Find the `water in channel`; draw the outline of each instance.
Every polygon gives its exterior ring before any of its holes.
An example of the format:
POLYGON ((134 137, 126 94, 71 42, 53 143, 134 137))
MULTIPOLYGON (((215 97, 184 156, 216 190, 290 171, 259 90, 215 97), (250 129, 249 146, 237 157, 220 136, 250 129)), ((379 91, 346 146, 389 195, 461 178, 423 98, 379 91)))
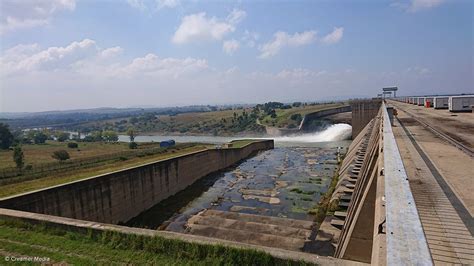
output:
POLYGON ((321 197, 328 189, 337 168, 338 152, 345 152, 351 141, 346 140, 350 137, 350 125, 334 125, 320 132, 296 136, 280 137, 275 139, 275 149, 261 152, 238 165, 212 175, 202 178, 186 189, 163 201, 129 221, 126 225, 131 226, 183 232, 189 218, 204 210, 211 209, 232 212, 254 214, 303 220, 313 220, 310 210, 315 208, 321 197))

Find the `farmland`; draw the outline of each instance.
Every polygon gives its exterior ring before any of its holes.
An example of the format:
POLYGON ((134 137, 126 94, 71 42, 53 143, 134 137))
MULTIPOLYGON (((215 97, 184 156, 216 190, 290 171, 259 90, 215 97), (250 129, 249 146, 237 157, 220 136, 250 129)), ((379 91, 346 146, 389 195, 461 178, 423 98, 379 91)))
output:
MULTIPOLYGON (((0 192, 0 197, 3 197, 56 185, 78 180, 92 176, 118 170, 189 153, 207 149, 210 145, 198 144, 178 144, 174 147, 168 148, 161 148, 155 143, 143 143, 139 145, 139 149, 134 150, 130 150, 125 143, 105 143, 101 142, 93 143, 80 143, 77 150, 69 151, 71 155, 71 159, 64 162, 56 162, 50 157, 53 151, 65 147, 66 143, 61 143, 48 141, 47 144, 39 145, 23 145, 25 157, 25 161, 32 166, 30 170, 23 170, 20 174, 16 174, 12 176, 4 176, 0 181, 2 188, 0 192)), ((0 158, 1 165, 0 174, 4 175, 12 170, 12 167, 4 167, 14 165, 12 158, 12 151, 0 151, 0 158)))

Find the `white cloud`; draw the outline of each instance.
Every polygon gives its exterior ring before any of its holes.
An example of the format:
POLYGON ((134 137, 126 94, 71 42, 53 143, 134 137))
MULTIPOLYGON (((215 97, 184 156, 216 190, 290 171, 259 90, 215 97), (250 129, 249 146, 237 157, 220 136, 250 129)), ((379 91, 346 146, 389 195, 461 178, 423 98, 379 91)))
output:
POLYGON ((65 68, 69 66, 73 63, 82 59, 96 54, 98 49, 94 41, 89 39, 85 39, 79 42, 73 42, 67 46, 63 47, 50 47, 44 50, 39 51, 37 44, 29 45, 19 45, 7 50, 0 60, 1 68, 7 70, 6 73, 22 73, 32 71, 52 70, 65 68))
POLYGON ((119 46, 114 46, 116 47, 107 48, 100 52, 100 54, 103 58, 107 58, 114 57, 121 54, 123 52, 123 48, 122 48, 119 46))
POLYGON ((123 74, 129 77, 140 75, 157 76, 166 76, 176 78, 184 74, 194 72, 208 68, 207 61, 202 59, 188 58, 183 59, 171 58, 165 58, 161 59, 156 55, 150 53, 143 57, 133 59, 131 63, 122 67, 119 67, 116 72, 117 76, 121 76, 123 74))
POLYGON ((285 32, 280 31, 275 33, 272 41, 266 43, 259 47, 261 53, 259 57, 262 58, 268 58, 273 56, 279 53, 281 49, 288 46, 295 47, 310 44, 316 40, 316 31, 307 31, 300 33, 295 33, 291 35, 285 32))
POLYGON ((240 23, 246 16, 246 12, 242 10, 237 9, 233 9, 231 13, 228 15, 227 20, 229 23, 234 25, 240 23))
POLYGON ((254 47, 256 44, 256 42, 259 38, 260 37, 258 33, 256 32, 252 32, 247 30, 246 29, 242 38, 242 41, 249 47, 254 47))
POLYGON ((223 51, 228 54, 231 55, 237 50, 239 49, 240 45, 238 41, 233 39, 232 40, 224 41, 223 44, 223 51))
POLYGON ((325 36, 321 39, 321 42, 325 44, 334 44, 340 41, 341 40, 343 36, 344 28, 340 27, 335 27, 337 28, 334 28, 333 32, 332 32, 325 36))
POLYGON ((427 67, 414 66, 412 67, 408 67, 405 71, 405 73, 409 74, 420 75, 418 76, 430 74, 431 73, 430 69, 426 68, 427 67))
POLYGON ((75 0, 41 0, 37 1, 29 0, 3 0, 1 4, 2 12, 2 19, 0 19, 0 34, 2 34, 18 30, 43 26, 49 24, 54 14, 60 11, 65 10, 73 11, 76 5, 75 0))
POLYGON ((303 79, 313 77, 317 77, 323 75, 327 73, 328 72, 324 70, 320 71, 316 71, 308 69, 302 68, 295 68, 293 69, 285 69, 276 74, 276 78, 277 77, 285 79, 289 78, 298 79, 303 79))
POLYGON ((423 9, 427 9, 435 7, 440 5, 445 1, 443 0, 412 0, 411 3, 410 7, 408 10, 411 12, 415 12, 423 9))
POLYGON ((94 40, 85 39, 79 42, 75 42, 63 47, 51 47, 41 50, 37 44, 27 45, 18 45, 5 51, 0 59, 0 68, 7 70, 1 73, 6 77, 13 76, 27 76, 31 74, 44 74, 60 72, 66 76, 80 74, 90 77, 110 78, 137 77, 145 75, 151 76, 170 77, 175 78, 187 73, 192 73, 207 68, 207 61, 202 59, 188 58, 181 59, 175 58, 160 58, 156 55, 150 53, 143 57, 134 58, 130 63, 123 63, 118 57, 124 50, 118 46, 103 49, 99 48, 94 40))
POLYGON ((179 4, 180 6, 180 1, 178 0, 157 0, 157 6, 159 9, 164 8, 173 8, 178 6, 179 4))
POLYGON ((444 0, 411 0, 407 2, 408 1, 399 2, 401 1, 391 3, 391 6, 400 8, 408 12, 412 12, 412 13, 427 9, 430 9, 439 6, 445 2, 447 2, 444 0))
POLYGON ((205 12, 185 16, 182 20, 180 25, 172 38, 172 43, 181 44, 197 41, 220 40, 228 34, 235 31, 235 27, 245 16, 245 11, 234 9, 225 20, 219 19, 215 17, 207 17, 205 12))
POLYGON ((174 8, 180 5, 180 0, 156 0, 152 1, 146 0, 127 0, 128 4, 132 7, 137 9, 141 11, 158 11, 164 8, 174 8))

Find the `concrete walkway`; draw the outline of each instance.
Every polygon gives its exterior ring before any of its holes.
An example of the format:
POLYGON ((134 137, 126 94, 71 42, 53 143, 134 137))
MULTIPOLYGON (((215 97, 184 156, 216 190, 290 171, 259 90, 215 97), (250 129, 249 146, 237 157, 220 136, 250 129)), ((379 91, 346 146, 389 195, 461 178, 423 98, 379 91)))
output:
MULTIPOLYGON (((433 260, 437 264, 474 264, 474 239, 472 235, 472 217, 467 208, 467 204, 459 198, 459 194, 465 195, 467 200, 471 204, 468 194, 463 192, 470 187, 471 195, 473 188, 472 175, 466 180, 458 179, 446 166, 442 167, 429 157, 435 153, 443 154, 444 149, 449 153, 451 147, 440 139, 429 135, 432 133, 409 120, 407 115, 399 111, 399 117, 405 128, 396 120, 393 129, 409 179, 411 188, 417 207, 433 260), (464 188, 456 189, 460 182, 464 182, 464 188), (425 152, 425 146, 430 146, 429 152, 425 152), (448 172, 449 178, 444 175, 448 172), (458 184, 454 187, 451 183, 458 184), (429 143, 425 143, 429 137, 429 143)), ((468 175, 473 162, 462 165, 457 169, 468 175)), ((468 157, 462 157, 466 160, 473 160, 468 157)), ((456 165, 460 161, 451 163, 456 165)), ((463 154, 458 150, 457 153, 463 154)))

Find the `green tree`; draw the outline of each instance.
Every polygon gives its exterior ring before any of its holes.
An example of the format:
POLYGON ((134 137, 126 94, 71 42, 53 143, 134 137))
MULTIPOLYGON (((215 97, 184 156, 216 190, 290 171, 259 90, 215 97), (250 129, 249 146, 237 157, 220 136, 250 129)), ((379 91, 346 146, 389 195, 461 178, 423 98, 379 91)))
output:
POLYGON ((118 139, 118 134, 114 131, 104 131, 102 134, 104 140, 108 142, 114 142, 118 141, 119 137, 118 139))
POLYGON ((13 159, 15 163, 17 168, 21 170, 23 168, 24 164, 24 155, 22 149, 20 145, 16 145, 14 148, 13 159))
POLYGON ((290 116, 291 120, 297 121, 298 123, 301 122, 302 118, 303 119, 301 114, 297 113, 295 114, 293 114, 290 116))
POLYGON ((33 136, 34 143, 37 144, 41 144, 45 143, 48 138, 48 137, 44 132, 40 131, 36 131, 33 136))
POLYGON ((274 109, 272 109, 269 113, 270 117, 272 118, 276 118, 277 116, 277 115, 274 109))
POLYGON ((92 132, 91 132, 90 136, 92 137, 93 141, 101 141, 103 140, 103 136, 102 131, 94 131, 92 132))
POLYGON ((78 143, 74 142, 69 142, 68 144, 67 142, 67 147, 70 148, 78 148, 78 143))
POLYGON ((70 157, 69 153, 65 150, 58 150, 54 152, 53 151, 52 158, 53 158, 59 161, 64 161, 69 159, 70 157))
POLYGON ((64 132, 60 132, 56 134, 56 137, 59 142, 63 142, 69 139, 70 137, 70 133, 64 132))
POLYGON ((127 133, 127 134, 129 137, 130 138, 130 142, 134 142, 134 140, 136 136, 136 131, 132 128, 128 128, 127 133))
POLYGON ((128 146, 129 146, 130 149, 137 149, 138 145, 136 142, 129 142, 128 146))
POLYGON ((13 135, 9 129, 9 126, 6 124, 0 123, 0 149, 9 149, 9 148, 12 144, 14 140, 14 136, 13 135))

